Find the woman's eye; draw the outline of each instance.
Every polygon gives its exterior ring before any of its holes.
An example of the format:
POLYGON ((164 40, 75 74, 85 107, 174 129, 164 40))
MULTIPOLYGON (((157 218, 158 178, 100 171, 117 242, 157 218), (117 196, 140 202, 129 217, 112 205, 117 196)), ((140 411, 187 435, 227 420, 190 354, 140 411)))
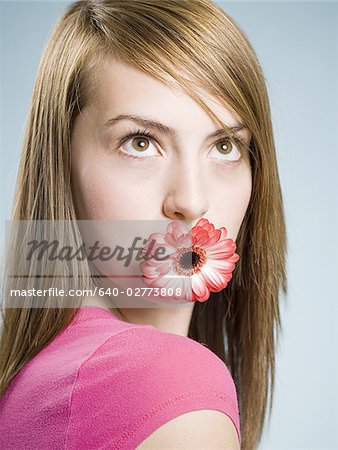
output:
POLYGON ((152 143, 150 139, 144 136, 135 136, 127 139, 122 143, 121 148, 123 149, 123 153, 127 156, 135 157, 139 157, 139 158, 157 155, 160 154, 156 148, 152 143))
MULTIPOLYGON (((122 157, 136 158, 140 159, 152 156, 157 156, 161 154, 153 143, 155 139, 147 130, 138 130, 137 133, 129 134, 120 140, 120 147, 118 151, 122 157)), ((229 138, 224 138, 218 141, 213 147, 209 155, 214 159, 216 159, 221 162, 230 163, 239 161, 241 158, 241 153, 240 149, 242 148, 243 144, 229 138)))
POLYGON ((240 146, 229 139, 223 139, 215 144, 211 152, 211 156, 220 160, 231 162, 235 162, 241 159, 241 153, 238 147, 240 146))

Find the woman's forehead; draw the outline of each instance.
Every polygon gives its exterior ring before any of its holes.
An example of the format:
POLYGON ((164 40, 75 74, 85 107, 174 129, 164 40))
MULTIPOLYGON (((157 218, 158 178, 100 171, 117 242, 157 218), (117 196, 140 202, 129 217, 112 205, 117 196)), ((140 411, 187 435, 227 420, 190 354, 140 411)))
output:
MULTIPOLYGON (((117 116, 126 115, 152 118, 165 123, 170 127, 171 123, 173 129, 178 129, 181 125, 194 123, 194 129, 202 127, 211 131, 218 126, 202 107, 184 91, 171 88, 161 81, 128 64, 114 61, 104 63, 98 72, 95 81, 96 87, 95 106, 100 116, 106 122, 117 116)), ((216 98, 205 92, 199 90, 198 94, 206 104, 227 126, 232 127, 238 126, 241 122, 240 118, 232 108, 225 106, 216 98)))

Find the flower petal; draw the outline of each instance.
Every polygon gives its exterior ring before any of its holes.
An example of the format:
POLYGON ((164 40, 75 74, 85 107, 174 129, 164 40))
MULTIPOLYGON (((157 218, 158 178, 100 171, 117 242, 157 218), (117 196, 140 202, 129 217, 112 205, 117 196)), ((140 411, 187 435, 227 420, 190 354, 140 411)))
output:
POLYGON ((235 264, 231 261, 227 259, 218 259, 208 258, 207 263, 207 264, 215 270, 218 270, 224 272, 231 272, 235 269, 235 264))
POLYGON ((203 224, 207 224, 209 223, 208 219, 204 218, 201 218, 195 225, 195 227, 199 227, 198 226, 202 227, 205 225, 203 224))
POLYGON ((201 269, 201 273, 203 277, 203 279, 205 283, 211 291, 216 292, 220 291, 223 287, 226 281, 226 279, 222 273, 220 271, 216 270, 211 266, 207 263, 201 269))
POLYGON ((187 230, 183 223, 176 221, 172 221, 167 227, 167 234, 169 233, 173 235, 175 240, 178 241, 179 237, 187 232, 187 230))
POLYGON ((232 255, 235 251, 236 249, 236 245, 237 244, 226 242, 230 240, 227 240, 223 241, 219 241, 216 243, 210 246, 206 246, 205 249, 208 255, 216 257, 225 257, 225 258, 232 255))
POLYGON ((204 301, 208 299, 210 295, 210 292, 208 288, 204 282, 202 277, 198 274, 195 274, 192 278, 192 288, 195 295, 196 302, 197 301, 204 301))

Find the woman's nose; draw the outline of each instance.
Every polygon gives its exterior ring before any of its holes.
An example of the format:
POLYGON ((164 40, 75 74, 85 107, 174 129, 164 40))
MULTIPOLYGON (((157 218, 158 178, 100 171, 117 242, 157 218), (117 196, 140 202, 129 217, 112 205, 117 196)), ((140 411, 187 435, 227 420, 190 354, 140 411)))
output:
POLYGON ((209 209, 209 205, 205 180, 200 165, 197 163, 192 164, 190 159, 187 158, 184 162, 180 161, 179 167, 175 167, 173 171, 174 172, 170 178, 171 182, 169 183, 166 197, 163 206, 164 214, 168 217, 174 220, 194 220, 204 216, 209 209))

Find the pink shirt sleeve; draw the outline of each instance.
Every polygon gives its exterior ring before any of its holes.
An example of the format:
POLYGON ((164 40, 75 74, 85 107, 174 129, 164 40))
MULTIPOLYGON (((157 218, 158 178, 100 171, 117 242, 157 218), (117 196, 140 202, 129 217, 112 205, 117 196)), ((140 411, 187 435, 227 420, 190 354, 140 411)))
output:
POLYGON ((134 449, 147 437, 163 424, 176 417, 189 411, 205 409, 219 410, 228 415, 234 424, 240 441, 240 422, 235 384, 227 367, 211 350, 189 338, 170 333, 163 333, 153 327, 146 327, 142 330, 134 329, 125 330, 109 338, 92 353, 83 363, 79 369, 70 399, 70 414, 67 432, 66 449, 84 448, 83 436, 86 436, 85 448, 134 449))

